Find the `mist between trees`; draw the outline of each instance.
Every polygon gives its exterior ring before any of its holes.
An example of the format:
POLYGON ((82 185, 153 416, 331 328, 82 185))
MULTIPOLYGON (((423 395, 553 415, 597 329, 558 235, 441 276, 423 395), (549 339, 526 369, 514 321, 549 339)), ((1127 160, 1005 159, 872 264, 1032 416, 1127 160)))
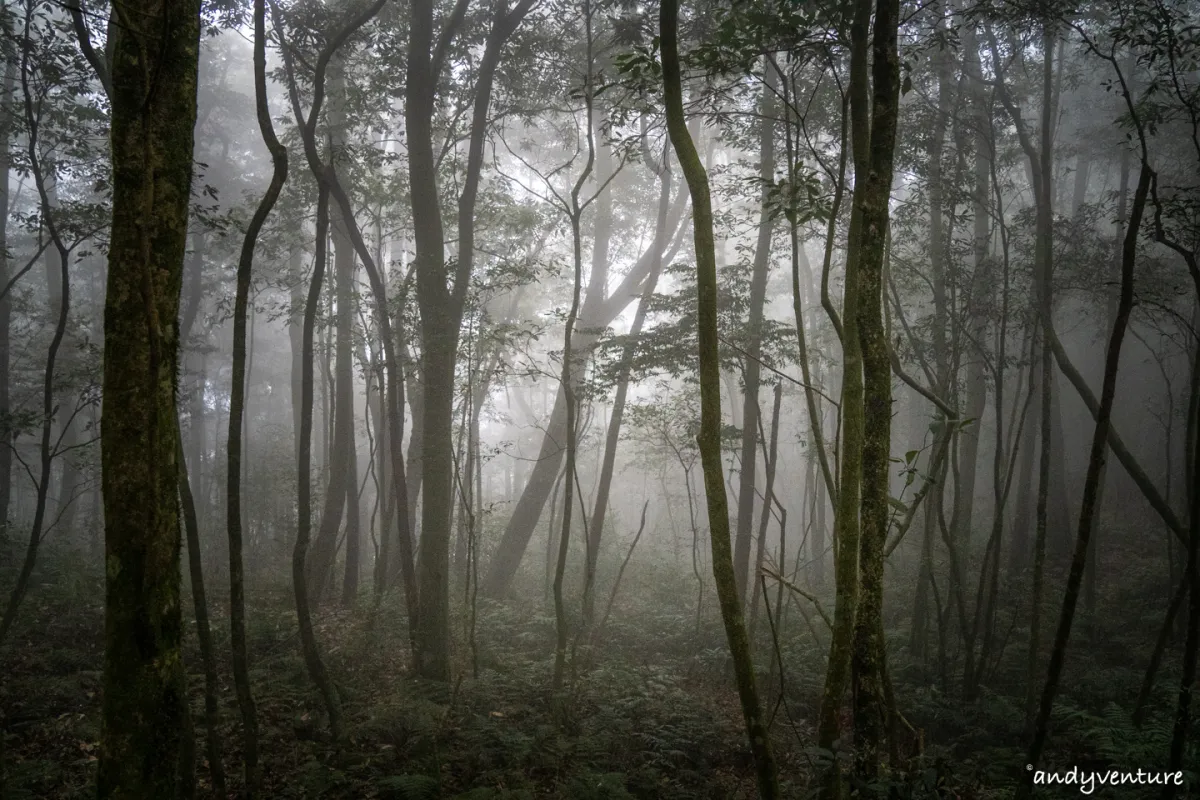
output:
POLYGON ((1052 797, 1035 775, 1149 772, 1180 779, 1108 789, 1122 797, 1193 797, 1200 772, 1192 707, 1200 637, 1200 11, 1196 0, 736 2, 272 0, 5 0, 0 15, 0 601, 0 797, 691 798, 1052 797))

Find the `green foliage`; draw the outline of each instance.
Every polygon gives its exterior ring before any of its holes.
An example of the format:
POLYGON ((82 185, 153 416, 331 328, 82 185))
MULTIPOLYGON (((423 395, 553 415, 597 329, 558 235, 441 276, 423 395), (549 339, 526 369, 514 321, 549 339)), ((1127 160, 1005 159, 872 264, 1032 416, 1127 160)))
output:
POLYGON ((375 787, 379 792, 380 797, 392 800, 436 800, 441 797, 441 789, 439 781, 435 778, 423 775, 399 775, 384 778, 375 783, 375 787))

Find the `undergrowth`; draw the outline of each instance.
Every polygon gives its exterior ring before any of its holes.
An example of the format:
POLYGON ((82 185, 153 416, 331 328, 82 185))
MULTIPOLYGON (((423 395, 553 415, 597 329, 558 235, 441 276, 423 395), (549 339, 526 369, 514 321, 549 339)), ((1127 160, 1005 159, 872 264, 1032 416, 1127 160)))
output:
MULTIPOLYGON (((575 651, 572 690, 563 715, 548 695, 553 661, 554 618, 541 598, 479 603, 475 652, 468 646, 466 610, 457 607, 454 623, 457 680, 449 685, 414 680, 408 673, 406 627, 399 593, 389 594, 380 607, 325 608, 317 615, 317 635, 344 704, 347 734, 341 742, 330 741, 323 712, 299 654, 290 586, 259 579, 248 600, 251 675, 259 716, 265 797, 498 800, 729 799, 755 797, 753 773, 719 618, 711 607, 696 620, 694 583, 670 583, 659 570, 638 571, 635 564, 596 647, 581 642, 575 651)), ((97 759, 103 616, 103 591, 102 579, 50 557, 0 658, 0 696, 5 742, 3 800, 90 798, 97 759)), ((1022 696, 1027 632, 1015 624, 977 699, 964 703, 953 665, 947 682, 929 663, 909 657, 906 619, 893 619, 889 629, 889 667, 901 711, 922 739, 924 749, 886 784, 856 787, 856 797, 1008 799, 1024 768, 1025 722, 1022 696)), ((1178 671, 1176 650, 1166 662, 1146 723, 1135 728, 1129 718, 1159 612, 1150 589, 1125 586, 1105 600, 1123 616, 1080 634, 1054 718, 1046 769, 1161 769, 1170 739, 1178 671)), ((775 659, 766 619, 759 620, 759 680, 788 797, 812 797, 812 776, 831 758, 848 756, 817 750, 814 731, 829 635, 810 607, 789 606, 779 623, 780 660, 775 659)), ((238 789, 240 724, 228 666, 228 618, 221 601, 211 609, 221 671, 221 735, 231 792, 238 789)), ((203 753, 203 681, 191 614, 187 614, 189 680, 199 753, 203 753)), ((199 797, 211 796, 207 763, 198 766, 199 797)), ((1142 797, 1129 786, 1097 796, 1142 797)), ((1079 796, 1075 787, 1037 797, 1079 796)), ((210 598, 228 596, 220 586, 210 588, 210 598)))

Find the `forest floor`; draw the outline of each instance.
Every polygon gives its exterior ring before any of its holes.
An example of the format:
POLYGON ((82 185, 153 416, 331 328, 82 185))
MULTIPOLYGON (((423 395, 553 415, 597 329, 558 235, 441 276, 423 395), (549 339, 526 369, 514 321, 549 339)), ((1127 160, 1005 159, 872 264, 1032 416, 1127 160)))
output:
MULTIPOLYGON (((578 649, 576 674, 564 721, 556 718, 549 694, 555 624, 543 598, 479 604, 474 652, 461 608, 455 622, 458 680, 449 686, 410 678, 401 599, 392 593, 379 608, 327 609, 317 617, 317 635, 343 700, 347 735, 336 744, 328 736, 325 716, 300 657, 289 587, 261 579, 248 599, 251 676, 258 711, 265 797, 499 800, 641 798, 729 800, 754 797, 754 781, 720 625, 709 593, 699 627, 694 614, 695 590, 652 571, 627 578, 629 603, 619 601, 596 649, 578 649)), ((49 562, 0 656, 0 703, 7 732, 0 800, 92 797, 98 748, 103 616, 101 579, 49 562)), ((890 628, 891 674, 908 720, 922 731, 926 750, 902 785, 889 786, 899 798, 1007 798, 1024 762, 1021 696, 1025 647, 1011 611, 1000 616, 1004 639, 979 699, 965 705, 954 687, 908 656, 906 625, 898 618, 890 628)), ((1135 730, 1128 716, 1162 610, 1140 582, 1135 558, 1119 591, 1103 598, 1122 618, 1105 618, 1104 632, 1081 633, 1085 650, 1068 662, 1066 685, 1055 715, 1052 762, 1065 768, 1162 768, 1169 740, 1174 676, 1169 658, 1146 725, 1135 730)), ((827 640, 793 610, 781 650, 786 691, 781 695, 769 648, 760 651, 758 665, 787 797, 809 797, 817 759, 813 730, 827 640)), ((227 614, 213 602, 221 688, 221 733, 230 797, 240 784, 240 723, 229 670, 227 614)), ((186 650, 198 753, 204 754, 203 680, 190 606, 185 594, 186 650)), ((198 797, 212 797, 209 764, 201 758, 198 797)), ((1141 797, 1128 787, 1095 797, 1141 797)), ((1038 797, 1079 797, 1075 788, 1038 797)), ((760 619, 759 641, 770 642, 766 622, 760 619)))
MULTIPOLYGON (((572 694, 565 723, 556 726, 548 690, 553 662, 544 645, 553 641, 553 618, 537 609, 481 604, 478 641, 479 677, 473 677, 463 618, 456 619, 462 675, 452 686, 409 678, 406 633, 398 596, 388 597, 379 609, 329 609, 317 617, 317 634, 345 706, 346 736, 336 746, 328 736, 325 715, 300 658, 290 592, 284 584, 248 597, 251 674, 259 721, 265 798, 504 798, 723 798, 750 797, 754 786, 752 764, 737 743, 742 735, 737 697, 729 683, 693 668, 688 675, 660 657, 679 635, 647 631, 643 644, 660 652, 622 650, 622 659, 594 658, 572 694)), ((97 577, 71 576, 67 584, 57 579, 32 593, 0 661, 0 703, 8 732, 3 800, 92 797, 98 748, 103 624, 102 584, 97 577)), ((213 636, 220 643, 221 731, 230 792, 240 784, 240 725, 229 665, 227 615, 215 607, 213 636)), ((185 608, 187 660, 198 753, 204 754, 203 677, 193 621, 185 608)), ((204 759, 198 772, 199 797, 211 796, 210 773, 204 759)))

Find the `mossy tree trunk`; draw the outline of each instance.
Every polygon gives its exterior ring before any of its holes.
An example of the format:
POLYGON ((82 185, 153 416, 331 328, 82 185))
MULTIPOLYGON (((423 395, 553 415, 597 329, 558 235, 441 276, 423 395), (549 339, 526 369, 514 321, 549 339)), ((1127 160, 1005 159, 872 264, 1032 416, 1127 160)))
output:
POLYGON ((493 83, 503 48, 533 5, 533 0, 521 0, 510 10, 505 3, 498 4, 486 41, 476 80, 467 167, 458 204, 458 258, 453 270, 448 269, 432 133, 438 83, 452 40, 461 31, 468 4, 463 0, 457 2, 438 36, 434 36, 434 3, 430 0, 412 0, 407 67, 408 89, 404 108, 409 157, 411 203, 415 249, 416 293, 421 315, 421 371, 424 387, 422 461, 421 554, 418 572, 420 609, 414 624, 416 670, 423 677, 445 681, 450 679, 449 601, 451 521, 454 497, 453 399, 456 395, 455 374, 459 336, 474 260, 474 222, 493 83))
POLYGON ((97 779, 99 798, 174 798, 191 775, 191 764, 182 763, 187 700, 181 647, 179 477, 176 440, 177 327, 192 173, 201 5, 198 0, 131 0, 113 6, 109 30, 113 216, 110 237, 106 301, 101 448, 105 528, 106 604, 101 746, 97 779))
POLYGON ((668 133, 691 194, 698 300, 697 318, 701 417, 698 444, 700 449, 709 519, 712 568, 725 630, 732 657, 745 726, 756 767, 758 788, 762 800, 774 800, 781 796, 777 768, 758 695, 750 647, 736 581, 730 537, 729 512, 721 456, 720 371, 717 308, 718 294, 712 208, 707 174, 685 123, 678 42, 678 0, 663 0, 660 9, 660 32, 662 71, 668 133))
MULTIPOLYGON (((851 660, 860 584, 859 574, 860 508, 864 432, 863 409, 863 357, 859 326, 860 269, 863 233, 863 205, 857 196, 866 186, 870 139, 870 90, 868 56, 870 9, 869 0, 859 0, 852 23, 849 86, 850 143, 856 180, 850 218, 846 254, 841 325, 842 358, 841 425, 840 459, 834 524, 835 608, 830 650, 818 724, 818 747, 835 754, 840 748, 842 706, 851 671, 851 660)), ((825 785, 825 796, 836 797, 841 795, 840 767, 834 763, 825 785)))
MULTIPOLYGON (((883 281, 900 91, 900 68, 897 45, 899 18, 899 0, 880 0, 876 3, 872 47, 871 117, 867 171, 857 175, 863 190, 855 189, 854 203, 861 208, 862 238, 859 262, 858 330, 863 356, 863 436, 859 556, 860 587, 855 622, 852 664, 854 737, 860 778, 875 780, 887 748, 890 708, 883 623, 883 590, 884 548, 889 526, 889 477, 892 404, 890 360, 883 317, 883 281)), ((870 11, 870 0, 859 0, 855 28, 863 36, 870 11)))

